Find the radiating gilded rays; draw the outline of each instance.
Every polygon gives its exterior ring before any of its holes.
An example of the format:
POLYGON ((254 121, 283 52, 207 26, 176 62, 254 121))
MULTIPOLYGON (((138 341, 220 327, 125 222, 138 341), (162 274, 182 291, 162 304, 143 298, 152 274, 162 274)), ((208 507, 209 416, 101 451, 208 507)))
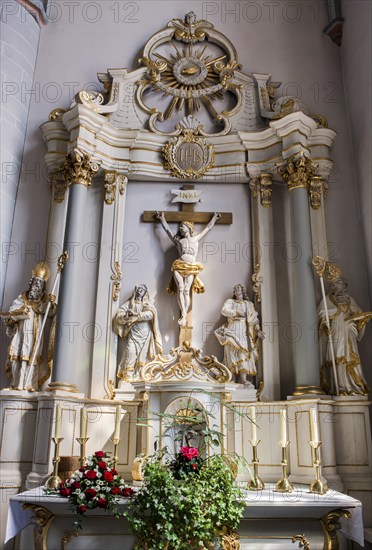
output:
MULTIPOLYGON (((152 87, 154 91, 161 92, 163 98, 170 95, 171 99, 164 113, 164 120, 169 119, 174 111, 185 109, 187 115, 198 112, 202 103, 213 118, 217 118, 218 113, 213 106, 212 102, 217 99, 223 99, 223 94, 219 91, 206 94, 199 97, 193 97, 192 92, 196 90, 205 90, 219 83, 220 78, 213 68, 215 63, 224 59, 227 55, 222 55, 214 58, 210 55, 204 56, 208 45, 194 52, 191 44, 180 50, 172 40, 171 43, 175 50, 175 53, 169 53, 168 57, 159 53, 154 53, 154 56, 167 63, 167 67, 161 76, 162 83, 173 90, 178 89, 184 92, 185 97, 176 97, 170 91, 160 90, 156 86, 152 87), (196 59, 203 63, 207 70, 207 73, 203 81, 197 84, 185 84, 178 81, 174 73, 174 65, 182 59, 191 59, 196 59)), ((197 67, 192 65, 182 71, 186 76, 193 76, 197 71, 197 67)))

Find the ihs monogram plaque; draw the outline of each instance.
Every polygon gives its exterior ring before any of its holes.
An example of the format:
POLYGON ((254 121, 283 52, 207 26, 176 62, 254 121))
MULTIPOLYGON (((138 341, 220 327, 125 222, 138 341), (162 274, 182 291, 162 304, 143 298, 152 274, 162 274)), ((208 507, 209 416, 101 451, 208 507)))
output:
POLYGON ((197 179, 201 177, 210 169, 214 166, 214 147, 202 136, 198 135, 200 127, 191 115, 181 121, 180 125, 176 125, 181 133, 178 137, 174 137, 167 143, 163 149, 165 159, 164 168, 170 170, 173 176, 185 179, 197 179))

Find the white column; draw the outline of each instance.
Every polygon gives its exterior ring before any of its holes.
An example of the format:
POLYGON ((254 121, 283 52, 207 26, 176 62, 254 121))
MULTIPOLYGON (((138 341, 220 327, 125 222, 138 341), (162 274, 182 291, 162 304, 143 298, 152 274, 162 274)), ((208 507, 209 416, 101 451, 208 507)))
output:
POLYGON ((78 326, 80 315, 82 288, 85 282, 81 276, 82 271, 79 259, 83 257, 81 251, 83 244, 83 233, 87 200, 87 195, 93 173, 98 171, 98 165, 92 162, 88 155, 75 152, 68 156, 64 166, 70 186, 64 245, 64 249, 68 252, 69 258, 64 268, 61 279, 58 306, 56 329, 56 338, 53 363, 52 381, 49 385, 49 391, 62 391, 76 393, 79 382, 87 373, 80 373, 81 366, 77 362, 77 352, 81 342, 74 336, 74 329, 78 326))

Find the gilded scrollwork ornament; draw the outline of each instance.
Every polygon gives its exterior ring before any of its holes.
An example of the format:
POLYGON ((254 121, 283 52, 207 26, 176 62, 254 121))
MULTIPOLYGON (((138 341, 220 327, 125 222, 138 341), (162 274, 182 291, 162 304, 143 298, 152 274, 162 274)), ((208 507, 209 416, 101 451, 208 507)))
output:
POLYGON ((39 505, 30 503, 26 503, 21 507, 25 510, 30 510, 34 515, 33 521, 34 525, 34 546, 35 550, 47 550, 47 539, 48 531, 55 516, 51 512, 45 508, 39 505))
POLYGON ((119 261, 115 260, 114 265, 115 273, 111 275, 111 281, 113 281, 112 293, 112 297, 113 301, 117 301, 119 297, 122 285, 121 284, 122 276, 122 272, 121 267, 119 261))
POLYGON ((241 549, 240 538, 239 534, 237 532, 233 531, 234 532, 229 532, 221 535, 221 545, 223 550, 239 550, 241 549))
POLYGON ((294 543, 298 542, 299 546, 299 548, 303 548, 305 550, 311 550, 309 541, 307 539, 304 534, 297 534, 299 535, 294 535, 292 538, 292 543, 294 543))
POLYGON ((254 271, 252 275, 252 280, 253 284, 252 288, 253 292, 255 295, 256 302, 260 304, 262 297, 261 287, 263 282, 263 278, 260 274, 260 271, 261 267, 259 263, 256 263, 254 267, 254 271))
POLYGON ((345 509, 336 509, 321 517, 321 523, 323 528, 324 536, 324 550, 339 550, 340 546, 337 534, 337 531, 341 529, 341 524, 339 520, 342 518, 351 518, 351 512, 345 509))

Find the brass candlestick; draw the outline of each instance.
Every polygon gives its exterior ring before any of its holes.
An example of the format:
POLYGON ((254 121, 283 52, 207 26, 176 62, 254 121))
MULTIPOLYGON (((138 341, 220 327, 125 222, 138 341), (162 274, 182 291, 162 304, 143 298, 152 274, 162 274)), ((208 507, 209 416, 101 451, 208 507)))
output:
POLYGON ((53 437, 52 440, 55 445, 53 461, 53 472, 52 476, 50 476, 46 482, 45 487, 50 490, 58 490, 62 480, 58 475, 58 466, 60 461, 59 450, 60 444, 64 438, 60 437, 53 437))
POLYGON ((116 438, 115 437, 111 438, 112 443, 113 441, 114 446, 113 459, 112 457, 114 468, 117 469, 118 459, 118 447, 121 440, 120 438, 116 438))
POLYGON ((293 491, 293 486, 288 479, 287 474, 287 448, 289 444, 289 441, 285 442, 279 441, 279 445, 281 446, 282 454, 281 467, 282 465, 282 477, 276 484, 274 491, 279 492, 285 493, 293 491))
POLYGON ((253 456, 252 460, 254 475, 253 473, 253 478, 249 480, 247 487, 248 490, 261 490, 265 488, 264 482, 262 481, 258 475, 258 466, 259 462, 257 452, 257 447, 260 442, 260 440, 255 441, 257 442, 250 441, 251 446, 252 444, 253 456))
POLYGON ((88 437, 80 437, 75 439, 77 440, 77 441, 80 445, 80 466, 83 467, 86 463, 86 444, 89 439, 88 437))
POLYGON ((320 451, 320 447, 323 443, 321 441, 315 442, 310 440, 310 444, 313 450, 313 465, 315 469, 315 474, 316 478, 314 482, 310 486, 310 493, 324 494, 328 491, 328 487, 327 483, 322 481, 321 476, 321 468, 320 451))

